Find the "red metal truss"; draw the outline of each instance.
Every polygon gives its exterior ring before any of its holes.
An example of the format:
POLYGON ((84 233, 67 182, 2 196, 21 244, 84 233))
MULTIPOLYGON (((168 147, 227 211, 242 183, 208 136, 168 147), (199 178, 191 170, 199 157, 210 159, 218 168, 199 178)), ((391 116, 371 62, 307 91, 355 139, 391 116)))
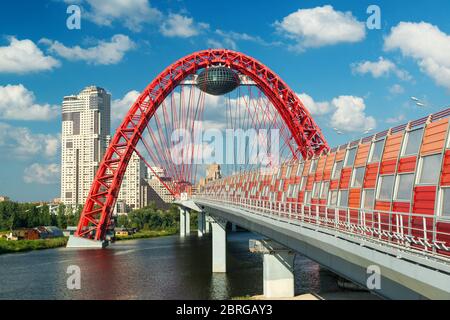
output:
MULTIPOLYGON (((251 78, 272 103, 282 118, 298 148, 299 153, 305 158, 320 154, 330 149, 320 129, 298 97, 286 84, 283 80, 267 67, 253 58, 238 52, 222 49, 215 49, 197 52, 182 58, 167 68, 149 84, 132 106, 119 127, 107 150, 98 170, 82 213, 76 235, 99 240, 105 239, 106 232, 128 163, 148 123, 168 95, 187 77, 195 73, 199 70, 214 65, 224 65, 251 78)), ((176 188, 173 193, 179 193, 176 188)))

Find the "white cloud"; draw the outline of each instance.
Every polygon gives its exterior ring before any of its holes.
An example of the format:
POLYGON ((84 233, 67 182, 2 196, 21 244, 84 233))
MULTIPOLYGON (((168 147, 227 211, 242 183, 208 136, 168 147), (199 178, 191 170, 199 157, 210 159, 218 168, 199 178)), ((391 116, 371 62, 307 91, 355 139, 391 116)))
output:
POLYGON ((216 49, 221 48, 225 48, 233 50, 237 50, 237 42, 230 38, 225 38, 220 40, 212 39, 208 39, 207 41, 207 45, 211 48, 216 49))
POLYGON ((139 96, 140 94, 137 90, 133 90, 126 93, 124 97, 120 99, 113 100, 111 104, 111 114, 112 122, 118 125, 124 118, 125 116, 139 96))
POLYGON ((372 117, 365 114, 366 105, 363 98, 352 96, 340 96, 333 99, 331 104, 336 108, 331 118, 331 125, 335 128, 345 132, 361 132, 366 130, 376 128, 376 120, 372 117))
POLYGON ((433 79, 437 84, 450 89, 450 36, 442 31, 436 26, 423 22, 417 23, 405 22, 401 22, 391 29, 391 33, 385 38, 384 47, 385 51, 400 50, 404 56, 409 57, 415 60, 423 72, 433 79))
POLYGON ((50 184, 54 184, 58 182, 60 177, 60 168, 58 164, 50 164, 44 165, 35 163, 25 169, 23 177, 24 181, 28 184, 36 183, 37 184, 43 184, 47 185, 50 184))
POLYGON ((60 135, 42 134, 33 134, 28 128, 20 127, 14 127, 8 124, 0 122, 0 156, 5 157, 13 157, 23 159, 39 156, 47 158, 51 158, 57 155, 60 144, 60 135))
POLYGON ((54 106, 47 104, 42 104, 42 105, 35 103, 35 98, 34 93, 30 91, 21 84, 17 85, 12 85, 0 86, 0 119, 13 120, 49 120, 55 118, 58 114, 58 106, 54 106))
POLYGON ((17 73, 22 74, 42 71, 51 70, 56 67, 60 66, 60 62, 50 56, 45 56, 43 52, 39 49, 33 41, 29 40, 19 40, 14 37, 10 37, 8 46, 0 47, 0 73, 17 73))
POLYGON ((400 85, 399 84, 395 84, 389 88, 389 92, 394 95, 401 94, 405 92, 404 88, 400 85))
POLYGON ((136 32, 141 31, 144 23, 154 23, 161 20, 162 14, 158 9, 151 7, 149 0, 85 0, 88 4, 90 8, 85 13, 88 19, 101 26, 112 26, 113 23, 117 21, 123 23, 126 28, 136 32))
POLYGON ((316 102, 312 97, 305 93, 301 93, 303 94, 297 94, 297 95, 311 114, 312 115, 317 115, 319 116, 324 115, 330 112, 331 111, 331 107, 329 102, 316 102))
POLYGON ((135 48, 135 44, 127 35, 118 34, 113 36, 109 42, 102 40, 97 41, 97 45, 89 48, 81 48, 80 46, 68 47, 58 41, 54 41, 47 39, 42 39, 41 43, 48 44, 50 52, 54 53, 70 61, 85 61, 90 64, 99 65, 110 65, 119 63, 127 52, 135 48))
POLYGON ((366 74, 370 73, 374 78, 378 78, 389 75, 389 74, 394 73, 399 79, 404 80, 411 80, 411 76, 408 72, 397 67, 397 65, 390 60, 380 57, 378 61, 373 62, 369 61, 365 61, 353 64, 351 66, 354 73, 362 74, 366 74))
POLYGON ((160 29, 163 35, 167 37, 176 37, 187 38, 195 36, 199 34, 204 30, 209 28, 209 25, 202 23, 195 23, 193 19, 189 17, 183 16, 179 14, 169 14, 169 15, 162 24, 160 29))
POLYGON ((366 34, 365 29, 365 24, 359 21, 353 16, 351 12, 345 12, 335 11, 332 6, 328 5, 321 7, 317 7, 309 9, 300 9, 284 18, 281 22, 276 22, 275 25, 278 31, 285 36, 294 40, 298 43, 291 48, 302 51, 306 48, 313 47, 319 47, 341 43, 353 43, 358 42, 364 39, 366 34))
POLYGON ((386 119, 386 123, 391 124, 395 124, 405 121, 406 118, 404 114, 400 115, 395 117, 393 117, 386 119))

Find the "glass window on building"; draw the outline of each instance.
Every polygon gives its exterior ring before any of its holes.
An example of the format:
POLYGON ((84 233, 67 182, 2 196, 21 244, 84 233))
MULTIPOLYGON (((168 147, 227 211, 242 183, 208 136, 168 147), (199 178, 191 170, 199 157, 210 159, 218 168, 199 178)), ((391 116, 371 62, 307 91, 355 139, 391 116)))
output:
POLYGON ((343 166, 343 161, 340 161, 335 163, 333 169, 332 180, 335 180, 340 178, 341 173, 343 166))
POLYGON ((284 183, 284 181, 282 180, 280 180, 279 185, 279 190, 277 191, 283 191, 284 183))
POLYGON ((305 194, 304 204, 307 205, 311 204, 311 192, 309 191, 308 190, 305 194))
POLYGON ((328 204, 330 206, 337 206, 338 195, 338 191, 336 190, 332 191, 330 191, 329 199, 328 204))
POLYGON ((372 144, 369 159, 369 163, 372 163, 381 161, 384 145, 384 140, 380 140, 378 141, 377 141, 372 144))
POLYGON ((304 163, 303 162, 299 164, 297 168, 296 176, 300 176, 302 174, 304 166, 304 163))
POLYGON ((365 167, 359 167, 361 168, 356 168, 353 172, 352 184, 351 185, 356 188, 358 187, 362 187, 364 181, 365 167))
POLYGON ((366 189, 368 190, 364 190, 363 197, 364 199, 363 204, 363 208, 367 210, 372 210, 374 207, 375 190, 373 189, 366 189))
POLYGON ((442 161, 442 157, 440 153, 436 155, 426 156, 421 159, 421 163, 420 174, 419 184, 433 185, 437 185, 439 181, 441 171, 442 161))
POLYGON ((286 178, 289 179, 291 175, 292 167, 290 164, 287 168, 286 174, 286 178))
POLYGON ((303 176, 301 180, 300 189, 301 191, 305 189, 307 180, 307 178, 305 175, 304 178, 303 176))
POLYGON ((320 196, 320 199, 326 199, 327 195, 329 191, 330 183, 331 182, 327 181, 322 183, 322 188, 320 196))
POLYGON ((345 165, 345 167, 353 167, 355 161, 357 148, 353 148, 348 150, 347 151, 345 165))
POLYGON ((404 145, 403 156, 414 155, 418 154, 422 140, 423 132, 423 128, 408 132, 405 137, 406 140, 404 145))
POLYGON ((405 201, 411 201, 412 193, 414 182, 414 174, 402 174, 398 176, 397 181, 397 188, 395 198, 396 200, 405 201))
POLYGON ((310 170, 310 174, 315 173, 317 169, 318 161, 318 159, 313 159, 311 162, 310 170))
POLYGON ((450 218, 450 188, 446 188, 442 189, 442 210, 441 215, 450 218))
POLYGON ((339 207, 343 207, 344 208, 348 207, 348 200, 349 194, 348 190, 341 190, 339 193, 339 207))
POLYGON ((320 190, 321 186, 321 182, 315 182, 313 188, 313 198, 315 199, 319 198, 320 190))
POLYGON ((383 176, 379 178, 378 193, 377 198, 378 200, 387 201, 391 201, 393 197, 393 193, 395 176, 393 175, 389 175, 387 176, 383 176))

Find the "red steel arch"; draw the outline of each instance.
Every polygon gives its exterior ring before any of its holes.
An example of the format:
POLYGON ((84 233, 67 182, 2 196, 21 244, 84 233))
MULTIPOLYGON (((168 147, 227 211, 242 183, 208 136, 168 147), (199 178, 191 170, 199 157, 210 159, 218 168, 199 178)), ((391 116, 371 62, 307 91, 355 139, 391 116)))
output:
POLYGON ((149 84, 132 106, 116 133, 107 150, 98 170, 83 210, 77 230, 76 236, 90 238, 97 240, 104 240, 111 216, 128 163, 148 123, 168 95, 188 76, 194 74, 199 70, 214 65, 224 65, 251 78, 272 103, 288 128, 299 149, 301 155, 305 158, 320 154, 324 151, 328 151, 329 147, 321 132, 308 111, 297 96, 286 84, 283 80, 267 67, 253 58, 239 52, 222 49, 216 49, 196 52, 179 60, 167 68, 149 84))

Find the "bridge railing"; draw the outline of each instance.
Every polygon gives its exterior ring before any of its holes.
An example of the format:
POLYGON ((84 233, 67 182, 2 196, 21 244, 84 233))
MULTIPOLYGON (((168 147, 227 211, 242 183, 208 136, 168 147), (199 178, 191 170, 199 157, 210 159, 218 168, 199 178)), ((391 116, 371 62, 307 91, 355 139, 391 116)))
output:
POLYGON ((431 215, 374 210, 313 204, 307 205, 296 202, 271 201, 228 196, 219 196, 197 195, 196 199, 222 203, 244 209, 260 215, 281 220, 292 223, 299 222, 307 225, 323 227, 333 231, 355 236, 366 239, 389 244, 410 251, 420 252, 429 255, 443 256, 447 259, 450 257, 450 219, 431 215))

